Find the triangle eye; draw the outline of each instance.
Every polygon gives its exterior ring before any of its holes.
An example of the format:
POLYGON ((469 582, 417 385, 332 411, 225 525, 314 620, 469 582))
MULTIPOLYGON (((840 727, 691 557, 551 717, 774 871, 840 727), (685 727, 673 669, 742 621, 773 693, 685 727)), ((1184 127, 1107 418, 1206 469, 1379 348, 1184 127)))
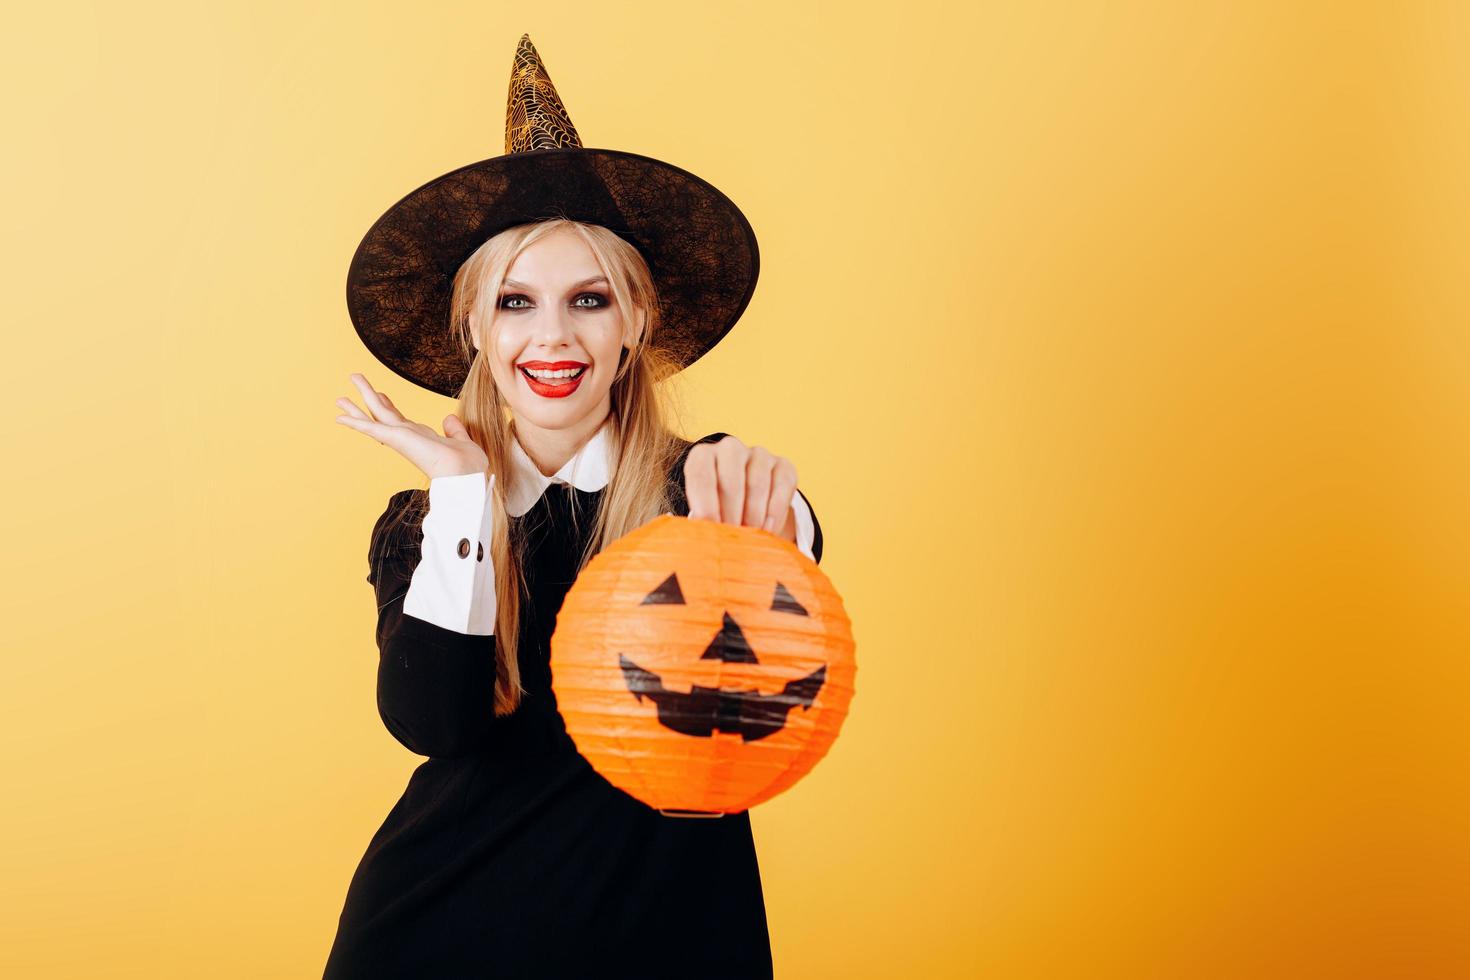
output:
POLYGON ((805 616, 809 615, 807 609, 797 601, 785 586, 777 582, 775 588, 771 610, 792 613, 805 616))
POLYGON ((668 577, 646 596, 640 604, 685 604, 685 600, 678 582, 676 574, 671 573, 668 577))

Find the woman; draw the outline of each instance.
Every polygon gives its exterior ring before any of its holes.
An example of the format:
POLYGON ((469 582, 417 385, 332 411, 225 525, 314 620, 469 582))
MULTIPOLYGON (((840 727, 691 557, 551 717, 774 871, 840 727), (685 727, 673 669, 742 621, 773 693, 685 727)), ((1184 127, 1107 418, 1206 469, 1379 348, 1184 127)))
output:
MULTIPOLYGON (((501 227, 456 267, 438 330, 405 330, 403 222, 387 221, 397 271, 375 280, 358 254, 348 288, 355 323, 373 351, 399 373, 431 388, 457 390, 461 412, 444 418, 443 433, 405 417, 360 374, 352 376, 364 403, 339 398, 340 422, 399 452, 427 476, 429 488, 395 492, 372 531, 368 579, 378 595, 378 704, 384 724, 408 749, 427 757, 371 842, 350 884, 325 977, 771 976, 771 957, 757 862, 747 812, 699 820, 662 814, 610 785, 574 750, 550 690, 549 643, 562 598, 587 558, 662 512, 766 528, 820 559, 822 535, 788 460, 719 432, 691 444, 668 431, 657 383, 715 344, 743 309, 754 280, 754 255, 732 285, 678 271, 677 261, 708 262, 688 249, 687 199, 677 213, 599 172, 593 183, 547 180, 547 166, 604 162, 569 153, 538 156, 538 176, 518 186, 557 195, 559 213, 596 215, 610 192, 618 206, 619 232, 595 221, 555 218, 507 223, 504 187, 478 205, 482 226, 501 227), (443 349, 464 351, 463 375, 445 381, 443 349), (399 290, 389 300, 371 289, 376 280, 399 290)), ((524 36, 516 63, 532 60, 543 105, 549 81, 524 36)), ((436 215, 421 241, 444 242, 441 200, 436 215)), ((425 301, 418 323, 432 323, 440 312, 425 301)))

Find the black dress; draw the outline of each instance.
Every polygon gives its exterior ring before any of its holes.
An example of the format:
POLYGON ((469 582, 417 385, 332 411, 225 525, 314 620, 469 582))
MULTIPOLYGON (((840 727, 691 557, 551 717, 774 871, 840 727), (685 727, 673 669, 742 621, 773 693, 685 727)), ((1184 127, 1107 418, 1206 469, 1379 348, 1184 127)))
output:
MULTIPOLYGON (((420 554, 421 526, 384 538, 393 517, 423 489, 395 492, 374 529, 369 574, 379 602, 377 704, 386 727, 408 749, 426 757, 370 842, 350 884, 323 980, 351 978, 615 977, 770 978, 772 965, 761 885, 748 811, 716 818, 667 817, 610 784, 577 752, 555 707, 548 657, 551 634, 601 491, 589 493, 557 483, 519 521, 526 522, 525 570, 530 599, 522 603, 521 672, 527 693, 515 713, 497 718, 492 709, 495 637, 458 633, 402 613, 404 596, 420 554), (577 531, 569 517, 573 493, 581 498, 577 531)), ((690 442, 670 475, 672 512, 687 517, 681 472, 690 442)), ((812 551, 820 560, 822 535, 818 524, 812 551)))

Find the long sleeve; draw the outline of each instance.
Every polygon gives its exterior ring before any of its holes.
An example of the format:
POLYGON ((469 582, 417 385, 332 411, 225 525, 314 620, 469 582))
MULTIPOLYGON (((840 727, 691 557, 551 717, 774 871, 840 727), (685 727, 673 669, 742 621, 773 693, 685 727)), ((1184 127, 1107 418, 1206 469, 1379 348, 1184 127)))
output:
POLYGON ((797 511, 798 531, 798 546, 801 547, 803 540, 808 540, 810 550, 804 547, 801 549, 819 565, 823 551, 823 536, 821 526, 809 501, 803 491, 798 488, 796 492, 799 500, 793 498, 793 507, 797 511), (803 529, 803 519, 810 519, 810 529, 803 529), (810 533, 810 538, 803 538, 805 533, 810 533))
POLYGON ((799 550, 809 558, 818 561, 814 549, 816 538, 816 526, 814 514, 804 496, 798 488, 793 495, 791 506, 794 513, 796 525, 796 544, 799 550))
POLYGON ((373 530, 369 556, 369 582, 374 586, 378 608, 376 637, 379 654, 376 697, 380 717, 391 734, 410 751, 425 757, 453 757, 469 754, 487 747, 499 720, 493 713, 497 639, 492 635, 457 631, 405 612, 406 596, 424 558, 421 524, 415 517, 424 506, 422 489, 395 492, 373 530))
POLYGON ((405 614, 456 632, 477 635, 493 635, 497 606, 492 562, 489 558, 493 525, 493 474, 487 480, 483 472, 433 478, 428 492, 429 510, 422 522, 421 560, 414 570, 403 608, 405 614))

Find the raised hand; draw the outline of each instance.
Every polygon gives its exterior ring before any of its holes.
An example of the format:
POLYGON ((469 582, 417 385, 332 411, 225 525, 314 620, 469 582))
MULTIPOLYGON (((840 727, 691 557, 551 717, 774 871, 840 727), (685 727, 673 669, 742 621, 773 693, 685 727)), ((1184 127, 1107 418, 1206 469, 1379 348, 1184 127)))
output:
POLYGON ((762 528, 795 541, 795 521, 790 507, 797 484, 797 469, 790 459, 773 454, 761 446, 745 446, 736 436, 728 435, 717 442, 696 444, 689 452, 683 470, 690 518, 709 519, 726 523, 762 528))
POLYGON ((366 407, 366 411, 345 395, 334 402, 345 414, 336 416, 336 421, 371 437, 401 454, 430 478, 487 472, 489 464, 487 455, 471 438, 462 421, 452 413, 443 419, 443 436, 426 424, 407 419, 394 405, 386 394, 373 389, 361 373, 352 373, 349 378, 359 390, 366 407))

